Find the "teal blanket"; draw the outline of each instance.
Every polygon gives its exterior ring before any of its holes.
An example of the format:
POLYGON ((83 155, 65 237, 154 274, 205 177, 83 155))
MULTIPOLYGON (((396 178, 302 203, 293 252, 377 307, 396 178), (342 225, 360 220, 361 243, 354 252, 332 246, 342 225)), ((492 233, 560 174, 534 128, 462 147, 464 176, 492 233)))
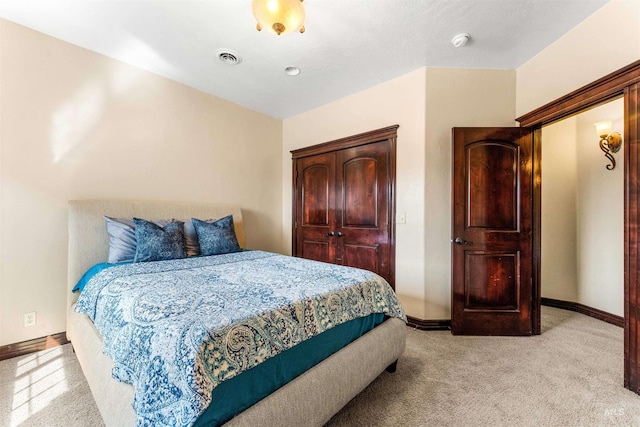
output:
POLYGON ((104 338, 104 352, 114 360, 113 377, 134 386, 134 406, 138 426, 192 426, 209 405, 216 405, 214 390, 223 383, 308 340, 347 322, 373 314, 406 319, 401 307, 389 285, 380 277, 367 271, 257 251, 206 257, 197 257, 178 260, 120 265, 100 271, 86 283, 75 309, 88 315, 104 338))

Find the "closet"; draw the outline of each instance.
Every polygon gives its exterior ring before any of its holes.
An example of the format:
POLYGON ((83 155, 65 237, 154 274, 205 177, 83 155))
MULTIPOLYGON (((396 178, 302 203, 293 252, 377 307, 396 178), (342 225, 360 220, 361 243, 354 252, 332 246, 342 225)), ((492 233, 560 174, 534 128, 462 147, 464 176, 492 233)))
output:
POLYGON ((370 270, 385 278, 394 287, 395 281, 395 164, 397 129, 396 125, 381 129, 305 148, 292 151, 293 169, 293 183, 292 252, 294 256, 370 270))

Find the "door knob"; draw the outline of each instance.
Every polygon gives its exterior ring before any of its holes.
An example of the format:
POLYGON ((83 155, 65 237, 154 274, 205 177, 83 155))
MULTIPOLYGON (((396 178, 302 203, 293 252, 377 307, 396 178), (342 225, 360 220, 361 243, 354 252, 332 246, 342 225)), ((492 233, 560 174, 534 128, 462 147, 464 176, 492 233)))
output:
POLYGON ((341 232, 337 232, 337 237, 342 237, 345 235, 341 232))
POLYGON ((465 240, 460 237, 456 237, 454 241, 453 239, 453 243, 460 245, 469 245, 473 243, 465 240))
POLYGON ((327 233, 327 236, 332 237, 336 234, 332 231, 331 231, 327 233))

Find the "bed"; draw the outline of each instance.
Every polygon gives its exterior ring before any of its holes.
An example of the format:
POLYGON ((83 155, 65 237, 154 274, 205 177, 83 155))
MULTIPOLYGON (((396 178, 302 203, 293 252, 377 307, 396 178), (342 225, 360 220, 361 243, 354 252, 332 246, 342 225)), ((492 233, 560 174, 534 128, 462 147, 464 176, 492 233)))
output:
MULTIPOLYGON (((226 422, 227 426, 304 425, 320 426, 324 424, 350 400, 358 394, 385 369, 392 369, 405 348, 405 322, 403 315, 386 319, 366 333, 260 400, 226 422)), ((71 290, 87 270, 96 264, 107 261, 109 244, 103 216, 126 218, 172 218, 184 221, 193 218, 219 218, 232 215, 238 242, 242 248, 246 245, 241 208, 216 204, 145 201, 99 200, 85 200, 69 202, 69 264, 68 285, 71 290)), ((135 396, 133 387, 112 377, 113 360, 103 353, 103 339, 88 316, 73 310, 79 295, 69 291, 67 302, 67 335, 72 344, 106 426, 136 425, 136 414, 131 406, 135 396)), ((280 258, 257 251, 249 254, 260 262, 272 263, 280 258)))

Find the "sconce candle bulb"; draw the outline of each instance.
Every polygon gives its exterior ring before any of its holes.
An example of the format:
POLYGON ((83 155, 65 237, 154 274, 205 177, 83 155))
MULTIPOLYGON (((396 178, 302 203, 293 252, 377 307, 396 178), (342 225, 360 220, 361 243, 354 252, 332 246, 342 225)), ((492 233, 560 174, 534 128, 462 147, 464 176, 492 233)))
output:
POLYGON ((601 150, 605 153, 605 157, 610 160, 610 164, 606 165, 606 170, 613 170, 617 164, 611 153, 616 153, 620 150, 622 143, 622 136, 617 132, 611 132, 612 124, 610 121, 602 121, 594 124, 597 133, 600 139, 599 144, 601 150))
POLYGON ((594 124, 596 128, 597 134, 600 138, 604 138, 610 134, 611 132, 612 126, 612 122, 608 121, 601 121, 594 124))

